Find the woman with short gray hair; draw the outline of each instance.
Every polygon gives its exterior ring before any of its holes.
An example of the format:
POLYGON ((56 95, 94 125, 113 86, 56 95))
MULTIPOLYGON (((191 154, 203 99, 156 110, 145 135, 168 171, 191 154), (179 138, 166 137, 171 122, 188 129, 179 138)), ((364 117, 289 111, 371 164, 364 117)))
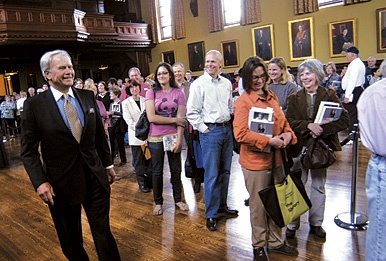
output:
MULTIPOLYGON (((321 227, 324 219, 325 203, 326 199, 325 186, 327 175, 327 168, 313 169, 308 169, 300 164, 300 155, 303 148, 307 143, 311 137, 314 138, 320 137, 333 151, 340 151, 341 147, 337 132, 347 129, 349 122, 348 112, 343 107, 340 100, 336 94, 335 90, 322 87, 324 75, 323 65, 318 59, 308 59, 299 65, 298 70, 298 78, 303 86, 302 90, 289 97, 288 101, 286 117, 292 129, 298 138, 298 142, 294 145, 288 148, 288 152, 294 159, 295 166, 300 166, 302 170, 302 181, 304 185, 307 181, 310 172, 311 182, 310 199, 312 203, 312 207, 309 212, 309 218, 310 232, 321 238, 326 238, 326 231, 321 227), (338 120, 323 124, 314 122, 319 106, 322 101, 327 101, 339 103, 342 108, 342 114, 338 120)), ((287 226, 286 235, 287 239, 295 237, 295 234, 300 225, 300 218, 287 226)))

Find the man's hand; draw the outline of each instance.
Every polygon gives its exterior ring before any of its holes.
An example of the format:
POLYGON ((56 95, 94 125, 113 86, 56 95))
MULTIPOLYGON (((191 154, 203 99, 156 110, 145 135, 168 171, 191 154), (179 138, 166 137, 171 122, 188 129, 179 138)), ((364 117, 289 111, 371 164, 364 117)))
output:
POLYGON ((108 175, 109 183, 112 184, 115 180, 116 176, 116 172, 115 172, 114 168, 111 168, 106 170, 108 175))
POLYGON ((343 100, 343 103, 347 104, 348 102, 349 104, 349 98, 345 97, 343 100))
POLYGON ((55 195, 52 187, 50 183, 48 182, 44 182, 46 183, 42 183, 37 189, 37 193, 42 200, 46 203, 50 205, 54 205, 54 199, 55 195))

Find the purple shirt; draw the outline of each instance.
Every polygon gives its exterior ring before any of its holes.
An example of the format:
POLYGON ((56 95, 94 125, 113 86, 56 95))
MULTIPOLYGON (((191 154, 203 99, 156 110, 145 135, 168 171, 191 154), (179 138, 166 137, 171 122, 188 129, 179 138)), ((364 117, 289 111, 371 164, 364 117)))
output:
MULTIPOLYGON (((186 106, 186 99, 184 93, 180 89, 176 88, 172 88, 170 92, 164 92, 161 90, 157 90, 155 100, 154 106, 155 104, 155 113, 160 116, 167 117, 171 117, 175 118, 177 115, 178 106, 186 106)), ((150 126, 149 137, 157 137, 177 133, 177 124, 157 124, 151 123, 150 126)), ((146 100, 154 100, 154 89, 149 89, 146 94, 146 100)))

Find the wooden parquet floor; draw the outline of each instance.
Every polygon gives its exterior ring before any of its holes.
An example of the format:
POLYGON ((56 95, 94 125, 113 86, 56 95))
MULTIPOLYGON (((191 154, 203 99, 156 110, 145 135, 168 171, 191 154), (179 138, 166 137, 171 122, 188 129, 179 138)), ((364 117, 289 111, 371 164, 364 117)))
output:
MULTIPOLYGON (((111 227, 118 244, 122 259, 126 261, 137 260, 253 260, 249 208, 244 205, 244 199, 248 198, 241 169, 238 163, 238 155, 234 154, 228 200, 228 205, 239 210, 239 217, 229 219, 221 218, 219 222, 219 230, 215 232, 208 231, 205 224, 203 193, 194 194, 190 180, 183 175, 184 197, 190 208, 187 213, 176 209, 172 197, 167 166, 165 167, 164 184, 164 215, 156 217, 152 215, 153 206, 152 193, 140 193, 131 164, 115 168, 121 179, 112 185, 111 206, 111 227)), ((0 169, 0 260, 10 260, 14 261, 25 260, 65 260, 60 248, 54 227, 47 207, 35 193, 19 157, 20 149, 20 137, 14 140, 4 143, 10 162, 9 167, 0 169)), ((310 234, 306 215, 302 216, 302 223, 295 239, 287 241, 289 244, 298 248, 299 256, 294 258, 276 254, 269 254, 270 260, 287 260, 364 261, 366 231, 353 231, 340 228, 334 222, 335 215, 350 211, 352 168, 352 145, 345 145, 342 152, 338 152, 338 161, 328 169, 326 212, 323 226, 327 233, 327 238, 322 240, 310 234)), ((365 191, 365 173, 370 153, 360 144, 359 149, 359 172, 357 182, 356 213, 368 214, 365 191)), ((96 254, 86 217, 83 215, 84 244, 91 260, 97 260, 96 254)), ((127 157, 131 159, 130 150, 127 147, 127 157)))

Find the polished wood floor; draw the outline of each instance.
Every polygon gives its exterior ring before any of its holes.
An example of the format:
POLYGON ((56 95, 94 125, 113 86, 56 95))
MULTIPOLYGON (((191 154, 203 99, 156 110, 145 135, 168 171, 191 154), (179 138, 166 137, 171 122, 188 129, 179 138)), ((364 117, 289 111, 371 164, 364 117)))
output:
MULTIPOLYGON (((229 206, 240 210, 239 217, 230 219, 221 218, 219 222, 219 230, 215 232, 208 231, 205 224, 203 193, 194 194, 190 180, 183 175, 184 197, 190 207, 190 211, 184 212, 176 209, 173 202, 168 173, 164 178, 164 215, 156 217, 152 215, 153 203, 151 193, 144 194, 139 191, 130 164, 116 169, 121 179, 112 185, 111 206, 111 227, 117 241, 122 260, 253 260, 251 241, 251 232, 248 207, 244 206, 244 201, 248 196, 236 153, 233 159, 228 201, 229 206)), ((35 193, 19 158, 20 139, 4 143, 10 162, 9 167, 0 170, 0 260, 65 260, 60 248, 54 227, 47 207, 35 193)), ((277 254, 270 254, 270 260, 305 260, 358 261, 365 260, 365 245, 366 231, 356 231, 340 228, 334 222, 335 215, 350 211, 351 187, 352 173, 351 169, 352 159, 352 145, 346 145, 338 155, 338 161, 328 170, 327 189, 327 199, 324 226, 328 236, 324 241, 310 234, 306 217, 302 216, 302 224, 296 239, 288 240, 289 244, 298 248, 300 256, 293 258, 277 254)), ((359 173, 357 181, 357 196, 356 213, 368 214, 365 193, 365 172, 370 153, 360 144, 359 153, 359 173)), ((96 254, 86 218, 83 216, 84 244, 91 260, 97 260, 96 254)), ((127 153, 130 159, 130 149, 127 147, 127 153)))

